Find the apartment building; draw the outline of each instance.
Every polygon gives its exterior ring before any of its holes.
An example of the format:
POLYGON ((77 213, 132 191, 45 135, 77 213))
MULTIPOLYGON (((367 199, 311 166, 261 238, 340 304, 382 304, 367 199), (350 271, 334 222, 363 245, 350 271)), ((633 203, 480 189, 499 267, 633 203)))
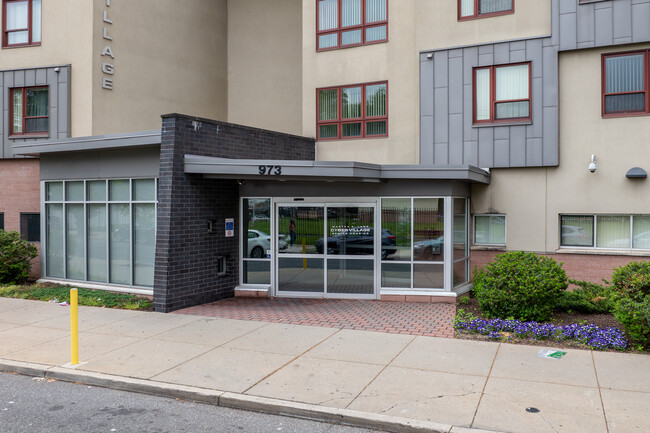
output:
POLYGON ((63 10, 40 0, 3 0, 3 48, 0 54, 3 114, 0 205, 8 229, 26 228, 41 235, 41 278, 153 294, 157 311, 168 311, 233 295, 373 299, 451 303, 471 287, 471 270, 504 250, 525 250, 553 256, 564 263, 571 277, 596 281, 609 276, 614 266, 650 255, 650 211, 645 179, 650 160, 643 147, 650 136, 649 107, 650 0, 483 0, 433 1, 359 0, 197 1, 190 5, 167 1, 69 1, 63 10))

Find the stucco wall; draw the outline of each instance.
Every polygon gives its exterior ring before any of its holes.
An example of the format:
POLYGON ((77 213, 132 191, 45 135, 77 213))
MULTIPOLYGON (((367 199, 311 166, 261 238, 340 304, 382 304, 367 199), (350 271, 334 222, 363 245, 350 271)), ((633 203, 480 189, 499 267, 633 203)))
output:
POLYGON ((104 0, 93 0, 92 57, 93 135, 153 129, 160 128, 162 113, 181 112, 209 118, 225 120, 227 116, 227 0, 194 0, 191 7, 176 0, 140 0, 136 1, 114 0, 108 8, 104 0), (114 64, 115 72, 113 76, 102 73, 101 64, 108 61, 114 64), (113 78, 113 90, 102 89, 102 77, 113 78), (111 46, 115 59, 100 55, 106 45, 111 46), (103 22, 104 10, 113 24, 103 22), (110 41, 103 38, 103 28, 106 28, 110 41))
POLYGON ((638 166, 650 171, 650 154, 647 149, 650 132, 650 117, 638 116, 615 118, 601 118, 601 54, 607 52, 620 52, 635 49, 649 49, 650 43, 603 49, 594 49, 559 53, 560 81, 560 167, 533 169, 492 169, 492 183, 489 187, 477 186, 472 187, 472 213, 505 213, 507 217, 507 250, 521 249, 543 252, 555 252, 559 247, 559 214, 567 213, 604 214, 650 214, 650 187, 647 180, 630 180, 624 176, 630 168, 638 166), (592 153, 597 157, 597 171, 590 174, 588 167, 592 153))
POLYGON ((388 42, 372 45, 316 53, 316 1, 303 0, 303 136, 316 137, 316 88, 388 80, 388 96, 389 138, 362 139, 319 142, 317 148, 318 160, 354 160, 374 163, 419 164, 419 51, 471 44, 549 35, 551 26, 550 19, 550 0, 515 0, 515 14, 459 22, 457 18, 457 2, 428 0, 408 1, 388 0, 388 42))
POLYGON ((228 0, 228 122, 240 124, 293 134, 302 134, 302 0, 277 0, 262 2, 255 0, 228 0))
POLYGON ((42 41, 40 46, 1 49, 0 55, 0 69, 12 69, 33 68, 68 64, 72 65, 70 82, 74 83, 71 92, 71 136, 84 136, 92 134, 92 102, 93 87, 91 82, 93 31, 93 4, 86 0, 67 0, 58 2, 42 1, 42 41))

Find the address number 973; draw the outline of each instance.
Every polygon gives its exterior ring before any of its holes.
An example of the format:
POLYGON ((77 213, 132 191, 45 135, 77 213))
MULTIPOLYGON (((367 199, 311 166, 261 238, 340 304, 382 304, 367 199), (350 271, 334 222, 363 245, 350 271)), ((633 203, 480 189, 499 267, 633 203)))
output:
POLYGON ((280 166, 268 165, 260 165, 259 168, 259 174, 262 175, 281 175, 282 171, 282 167, 280 166))

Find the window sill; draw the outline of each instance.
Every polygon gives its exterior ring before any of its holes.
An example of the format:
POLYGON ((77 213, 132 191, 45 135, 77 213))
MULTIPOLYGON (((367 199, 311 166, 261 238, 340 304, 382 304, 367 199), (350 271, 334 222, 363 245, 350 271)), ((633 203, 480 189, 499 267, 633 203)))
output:
POLYGON ((650 116, 650 112, 631 112, 627 113, 620 113, 602 114, 602 118, 604 119, 617 118, 640 117, 646 116, 650 116))
POLYGON ((579 0, 578 4, 581 5, 605 1, 607 0, 579 0))
POLYGON ((349 49, 350 48, 354 48, 358 47, 375 45, 390 42, 386 39, 384 40, 380 40, 376 41, 357 44, 353 44, 326 48, 317 48, 316 51, 318 53, 349 49))
POLYGON ((505 252, 506 250, 506 246, 504 245, 472 245, 470 248, 471 251, 501 251, 505 252))
POLYGON ((637 256, 641 257, 650 256, 650 250, 622 249, 593 248, 560 248, 555 251, 558 254, 575 254, 598 255, 606 255, 629 256, 637 256))
MULTIPOLYGON (((510 10, 509 10, 490 13, 470 16, 462 17, 459 16, 458 19, 459 22, 476 20, 479 19, 489 18, 506 15, 510 15, 514 14, 514 8, 510 10)), ((594 0, 597 1, 603 1, 601 0, 594 0)))
POLYGON ((33 139, 31 138, 37 139, 44 138, 48 138, 50 137, 49 133, 47 134, 33 134, 15 135, 11 135, 7 138, 12 140, 21 139, 33 139))
POLYGON ((2 46, 2 49, 13 49, 30 47, 34 47, 41 46, 41 45, 40 41, 39 43, 25 44, 18 45, 2 46))
POLYGON ((527 120, 523 121, 519 121, 515 122, 516 121, 508 122, 500 122, 486 123, 472 124, 473 129, 474 128, 480 128, 491 127, 508 126, 529 125, 533 124, 532 120, 527 120))

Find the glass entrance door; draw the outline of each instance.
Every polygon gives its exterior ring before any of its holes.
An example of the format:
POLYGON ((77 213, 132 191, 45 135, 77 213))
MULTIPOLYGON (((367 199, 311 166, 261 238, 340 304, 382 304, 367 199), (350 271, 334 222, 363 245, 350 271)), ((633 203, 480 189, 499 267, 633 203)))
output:
POLYGON ((276 296, 293 296, 340 298, 376 298, 375 269, 376 257, 382 250, 377 242, 383 242, 382 236, 375 231, 375 204, 287 204, 279 203, 277 207, 277 233, 286 243, 286 247, 278 250, 276 280, 276 296))

